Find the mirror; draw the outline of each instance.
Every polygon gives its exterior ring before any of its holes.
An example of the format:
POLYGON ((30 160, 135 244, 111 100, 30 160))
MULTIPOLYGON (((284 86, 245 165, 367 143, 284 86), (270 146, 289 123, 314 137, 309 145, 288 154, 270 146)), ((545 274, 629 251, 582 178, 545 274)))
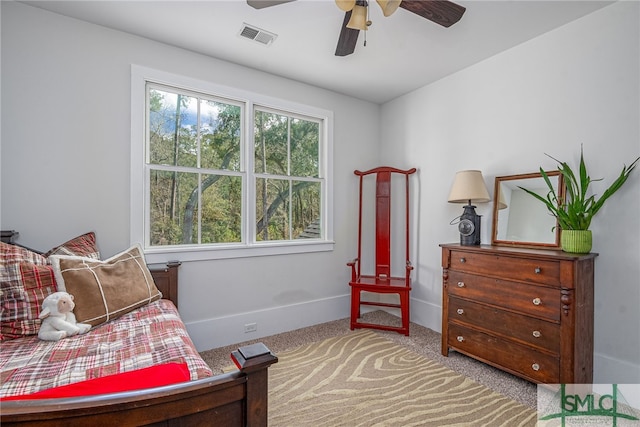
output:
MULTIPOLYGON (((527 188, 545 197, 549 190, 540 172, 535 173, 496 177, 495 182, 493 219, 492 244, 519 247, 535 247, 560 248, 560 231, 555 217, 551 215, 544 204, 527 193, 519 187, 527 188)), ((565 191, 562 174, 558 171, 546 172, 555 187, 556 193, 562 200, 565 191)))

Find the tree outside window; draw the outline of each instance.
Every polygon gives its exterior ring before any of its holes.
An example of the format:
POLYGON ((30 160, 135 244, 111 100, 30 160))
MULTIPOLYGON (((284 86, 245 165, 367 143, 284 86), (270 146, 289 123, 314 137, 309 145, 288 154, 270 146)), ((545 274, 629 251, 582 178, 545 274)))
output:
POLYGON ((254 116, 254 158, 256 206, 256 239, 264 241, 275 240, 288 240, 314 236, 310 233, 311 227, 318 234, 321 212, 321 181, 319 177, 319 154, 320 126, 319 122, 297 118, 272 112, 257 110, 254 116))
POLYGON ((146 166, 148 183, 148 229, 150 246, 211 245, 247 244, 253 242, 288 241, 306 238, 322 238, 321 227, 322 222, 324 182, 321 171, 322 119, 255 106, 249 116, 246 104, 204 94, 147 83, 147 137, 146 166), (253 135, 244 135, 243 123, 253 121, 253 135), (248 172, 246 164, 253 164, 253 169, 248 172))

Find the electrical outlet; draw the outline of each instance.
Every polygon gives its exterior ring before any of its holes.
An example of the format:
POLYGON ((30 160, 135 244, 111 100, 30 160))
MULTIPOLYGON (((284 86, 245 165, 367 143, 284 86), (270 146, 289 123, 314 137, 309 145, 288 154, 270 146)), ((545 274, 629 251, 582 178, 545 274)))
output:
POLYGON ((244 325, 244 332, 246 333, 253 332, 257 331, 257 323, 250 323, 244 325))

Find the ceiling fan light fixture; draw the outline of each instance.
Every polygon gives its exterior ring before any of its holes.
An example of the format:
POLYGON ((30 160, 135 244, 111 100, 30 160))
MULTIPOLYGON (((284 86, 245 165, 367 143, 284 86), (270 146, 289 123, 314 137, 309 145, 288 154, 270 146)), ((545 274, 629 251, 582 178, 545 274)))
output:
POLYGON ((336 5, 342 10, 346 12, 352 10, 356 4, 356 0, 335 0, 336 5))
POLYGON ((351 18, 350 19, 346 26, 347 28, 366 31, 371 23, 367 19, 367 7, 365 6, 355 5, 352 10, 351 18))
POLYGON ((376 0, 378 4, 382 10, 384 16, 387 17, 393 14, 398 8, 399 7, 402 0, 376 0))

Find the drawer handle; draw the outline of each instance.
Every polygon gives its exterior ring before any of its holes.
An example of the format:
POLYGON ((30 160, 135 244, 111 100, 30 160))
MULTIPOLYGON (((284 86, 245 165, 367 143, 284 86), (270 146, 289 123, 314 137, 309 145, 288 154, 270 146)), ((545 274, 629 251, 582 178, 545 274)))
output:
POLYGON ((457 341, 460 342, 464 342, 464 337, 462 336, 457 336, 457 341))
POLYGON ((540 298, 534 298, 532 302, 533 302, 533 304, 537 306, 541 305, 541 303, 542 303, 540 298))
POLYGON ((461 281, 459 282, 457 282, 457 286, 460 288, 464 288, 465 287, 465 283, 461 281))
POLYGON ((535 371, 539 371, 540 367, 539 364, 535 363, 532 365, 532 369, 535 371))
POLYGON ((460 258, 460 263, 465 263, 466 261, 467 260, 463 257, 464 258, 460 258))
POLYGON ((541 272, 541 268, 539 267, 535 267, 534 271, 536 275, 537 274, 540 274, 541 272))
POLYGON ((457 314, 461 315, 464 314, 464 309, 460 308, 457 309, 457 314))
POLYGON ((532 334, 535 338, 540 338, 541 336, 541 332, 537 330, 534 330, 532 334))

